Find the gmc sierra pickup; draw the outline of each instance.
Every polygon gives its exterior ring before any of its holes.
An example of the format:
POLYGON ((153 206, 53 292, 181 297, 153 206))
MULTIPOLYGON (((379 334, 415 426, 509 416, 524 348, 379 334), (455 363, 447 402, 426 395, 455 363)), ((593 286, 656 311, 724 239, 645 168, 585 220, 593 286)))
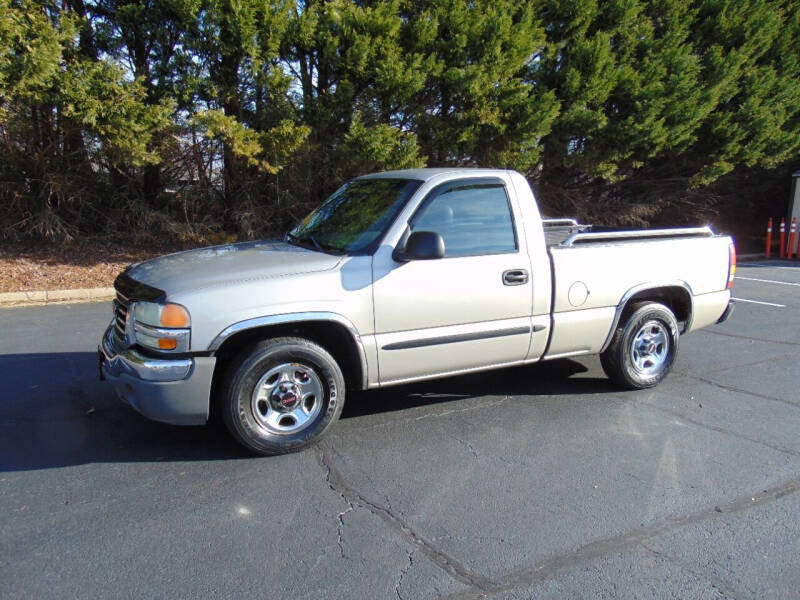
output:
POLYGON ((441 168, 369 174, 346 183, 280 241, 257 241, 185 251, 132 265, 117 277, 113 318, 99 346, 100 375, 111 382, 121 399, 149 418, 180 425, 204 424, 211 410, 218 410, 234 438, 256 453, 275 454, 303 449, 324 435, 342 411, 346 389, 378 388, 412 381, 580 355, 599 354, 605 373, 621 387, 636 389, 654 386, 670 372, 681 335, 726 319, 732 308, 730 288, 735 274, 735 249, 730 239, 703 228, 590 232, 568 220, 542 220, 532 191, 522 174, 506 170, 441 168))

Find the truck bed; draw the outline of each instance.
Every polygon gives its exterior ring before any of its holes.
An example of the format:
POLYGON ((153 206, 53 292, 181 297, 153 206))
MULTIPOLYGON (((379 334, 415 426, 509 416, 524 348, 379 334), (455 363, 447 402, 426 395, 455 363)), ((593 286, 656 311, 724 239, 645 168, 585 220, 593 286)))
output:
POLYGON ((618 306, 625 301, 622 295, 638 288, 659 287, 685 290, 693 304, 692 319, 684 325, 686 332, 715 323, 727 306, 730 293, 726 288, 729 237, 715 235, 708 227, 676 229, 592 232, 585 230, 573 233, 559 243, 549 245, 548 251, 552 258, 554 284, 552 301, 553 331, 546 358, 576 354, 600 352, 606 344, 618 306))
POLYGON ((547 247, 558 246, 569 246, 604 243, 617 243, 657 239, 701 237, 712 237, 714 234, 710 228, 706 227, 658 229, 642 229, 630 230, 577 223, 576 219, 566 218, 546 218, 542 220, 547 247))

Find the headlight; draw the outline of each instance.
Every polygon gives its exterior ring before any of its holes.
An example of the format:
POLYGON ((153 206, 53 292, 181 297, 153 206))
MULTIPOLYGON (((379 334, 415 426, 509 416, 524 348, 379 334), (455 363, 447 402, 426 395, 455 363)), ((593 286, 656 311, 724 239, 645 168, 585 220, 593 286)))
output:
POLYGON ((133 331, 136 342, 145 347, 162 351, 185 352, 189 350, 190 332, 190 317, 188 312, 184 307, 177 304, 162 304, 147 302, 133 302, 133 331))
POLYGON ((134 307, 134 318, 137 322, 155 327, 178 328, 190 326, 190 319, 188 311, 182 306, 177 304, 160 304, 149 302, 135 302, 134 307))

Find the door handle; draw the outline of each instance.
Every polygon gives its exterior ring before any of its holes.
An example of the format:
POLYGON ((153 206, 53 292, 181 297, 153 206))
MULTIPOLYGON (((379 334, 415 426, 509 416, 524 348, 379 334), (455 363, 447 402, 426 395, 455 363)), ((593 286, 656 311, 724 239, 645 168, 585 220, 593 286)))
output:
POLYGON ((511 270, 504 271, 502 277, 504 285, 512 286, 517 285, 521 285, 527 283, 529 278, 527 270, 522 269, 515 269, 511 270))

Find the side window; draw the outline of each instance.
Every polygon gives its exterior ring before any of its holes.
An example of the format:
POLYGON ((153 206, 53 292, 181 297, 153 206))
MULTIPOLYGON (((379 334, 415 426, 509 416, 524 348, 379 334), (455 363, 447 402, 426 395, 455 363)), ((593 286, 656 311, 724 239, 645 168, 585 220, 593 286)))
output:
POLYGON ((488 183, 474 180, 446 184, 432 191, 410 221, 411 231, 433 231, 441 234, 444 240, 446 257, 479 255, 516 252, 517 248, 516 236, 508 198, 503 183, 493 181, 488 183))

